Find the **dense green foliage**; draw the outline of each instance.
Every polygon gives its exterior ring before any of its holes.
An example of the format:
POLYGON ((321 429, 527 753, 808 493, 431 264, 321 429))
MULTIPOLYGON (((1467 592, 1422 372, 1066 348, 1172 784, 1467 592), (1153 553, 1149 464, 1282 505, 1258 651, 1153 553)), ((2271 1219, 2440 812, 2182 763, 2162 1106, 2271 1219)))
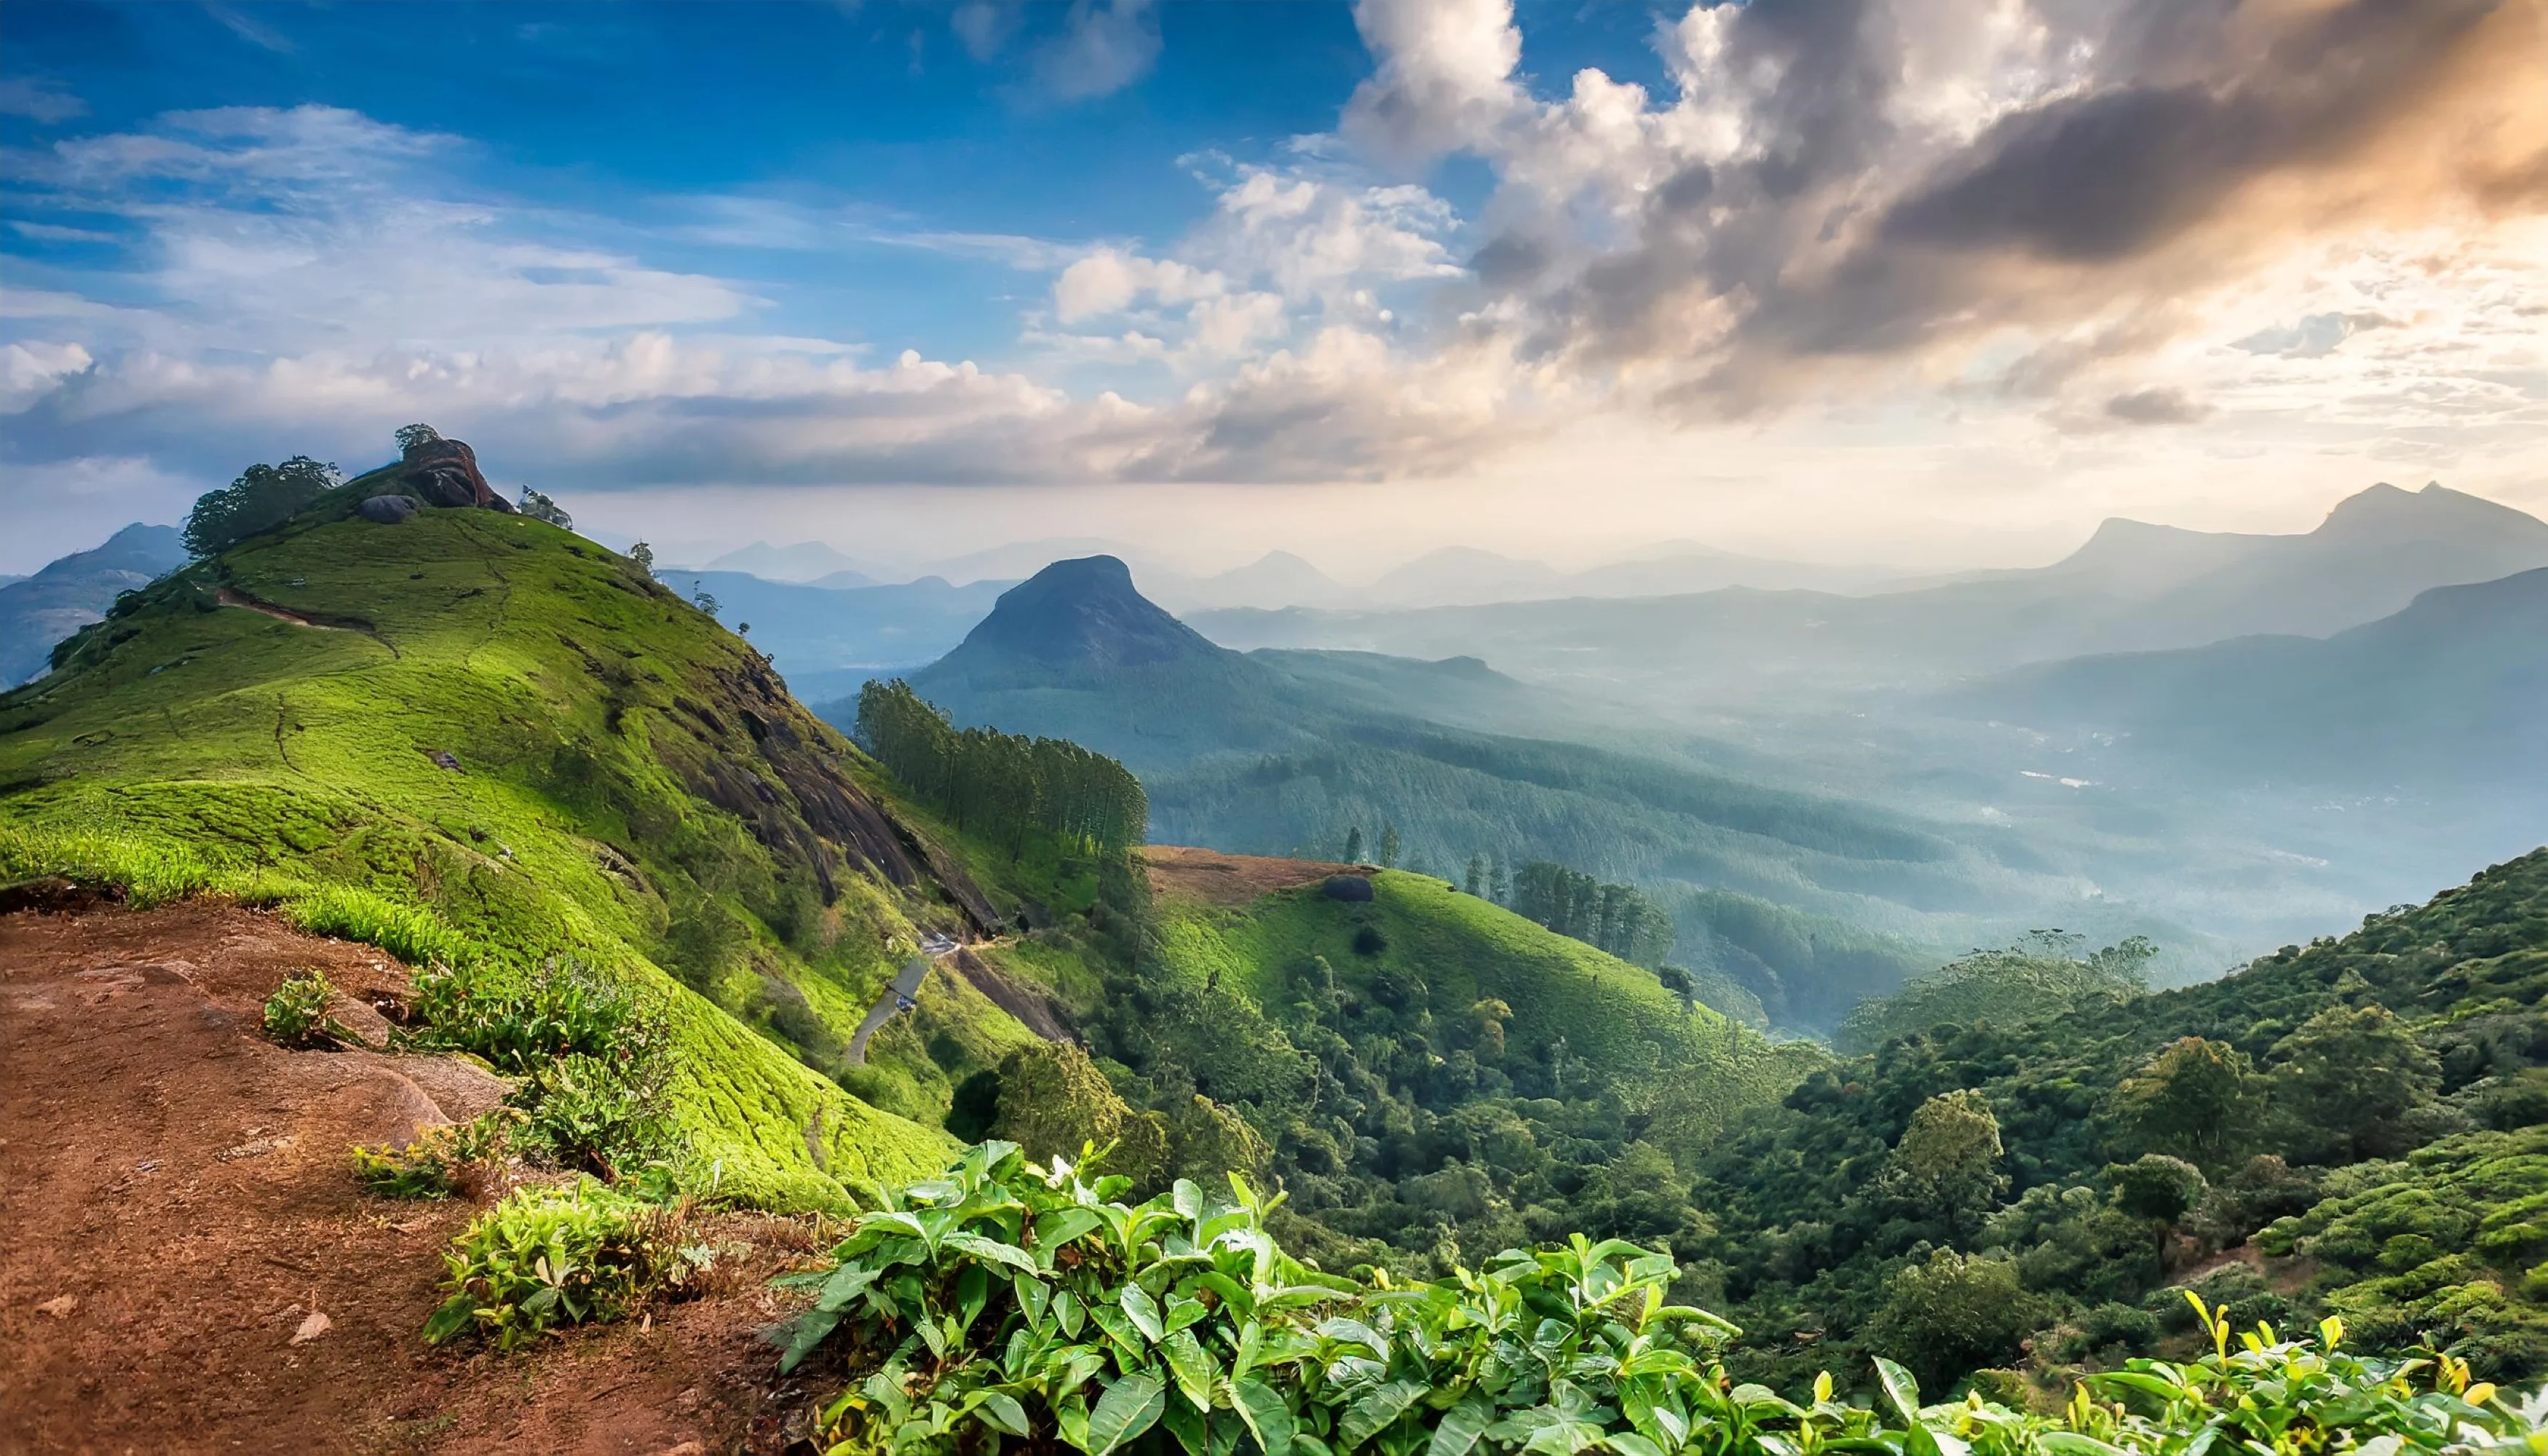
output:
MULTIPOLYGON (((1748 1110, 1774 1103, 1819 1055, 1806 1047, 1779 1047, 1666 989, 1654 974, 1419 874, 1380 871, 1369 903, 1331 900, 1314 883, 1235 907, 1176 899, 1116 904, 1111 914, 1143 927, 1137 955, 1095 963, 1095 979, 1069 998, 1083 1031, 1121 1097, 1177 1125, 1201 1097, 1241 1119, 1291 1197, 1281 1218, 1286 1237, 1333 1268, 1369 1262, 1411 1272, 1575 1230, 1669 1240, 1691 1251, 1706 1223, 1687 1201, 1677 1165, 1748 1110)), ((1167 1169, 1199 1176, 1210 1168, 1169 1157, 1167 1169)))
POLYGON ((830 1267, 790 1278, 816 1296, 791 1332, 781 1368, 822 1371, 843 1388, 822 1412, 831 1453, 989 1451, 1020 1442, 1032 1449, 1328 1456, 1610 1451, 1622 1456, 1798 1456, 1822 1450, 1904 1456, 2119 1456, 2128 1452, 2518 1449, 2534 1418, 2455 1362, 2369 1362, 2335 1348, 2342 1328, 2331 1320, 2315 1341, 2283 1341, 2268 1327, 2233 1339, 2225 1317, 2200 1309, 2211 1349, 2183 1362, 2142 1361, 2082 1383, 2055 1416, 1981 1400, 1924 1405, 1916 1378, 1889 1360, 1870 1362, 1882 1406, 1843 1405, 1828 1373, 1800 1403, 1731 1379, 1714 1354, 1732 1326, 1702 1310, 1667 1302, 1678 1273, 1671 1258, 1617 1239, 1503 1252, 1431 1283, 1343 1281, 1286 1255, 1268 1233, 1265 1202, 1233 1178, 1234 1201, 1208 1197, 1190 1181, 1138 1206, 1118 1201, 1126 1180, 1088 1177, 1058 1158, 1046 1170, 999 1142, 970 1149, 941 1178, 894 1191, 836 1248, 830 1267))
POLYGON ((2141 937, 2080 956, 2080 937, 2050 931, 2034 933, 2026 942, 2002 951, 1976 951, 1934 971, 1916 976, 1896 995, 1865 998, 1844 1020, 1833 1041, 1842 1051, 1869 1051, 1886 1041, 1938 1026, 1971 1024, 1985 1020, 2011 1025, 2044 1020, 2096 1000, 2120 1001, 2148 990, 2143 967, 2155 949, 2141 937))
POLYGON ((260 464, 250 466, 228 487, 203 495, 192 507, 182 532, 187 549, 198 559, 214 556, 250 537, 273 529, 338 486, 341 479, 334 465, 296 455, 279 466, 260 464))
POLYGON ((1695 1160, 1690 1194, 1715 1225, 1700 1248, 1748 1336, 1736 1365, 1783 1377, 1878 1349, 1941 1375, 2019 1364, 2049 1372, 2144 1353, 2181 1335, 2179 1283, 2202 1288, 2245 1320, 2342 1313, 2367 1344, 2396 1351, 2430 1341, 2499 1380, 2548 1373, 2548 1282, 2534 1272, 2548 1253, 2548 850, 2492 869, 2427 905, 2372 917, 2352 936, 2286 950, 2217 983, 2145 996, 2092 995, 2040 1020, 1983 1014, 1927 1027, 1822 1072, 1695 1160), (1949 1098, 1988 1121, 1996 1151, 1957 1172, 1924 1155, 1914 1132, 1949 1098), (1934 1313, 1954 1307, 1976 1314, 1941 1323, 1934 1313))
POLYGON ((896 775, 905 788, 947 817, 959 832, 1021 850, 1032 832, 1052 836, 1087 854, 1112 855, 1140 843, 1149 812, 1141 785, 1121 764, 1066 741, 1023 737, 979 728, 956 730, 946 716, 898 681, 867 683, 858 700, 857 741, 896 775))
POLYGON ((446 1256, 451 1296, 424 1326, 425 1340, 439 1344, 469 1334, 484 1335, 500 1350, 511 1349, 557 1326, 620 1319, 660 1290, 679 1285, 708 1265, 708 1249, 682 1245, 681 1213, 587 1178, 562 1186, 535 1185, 516 1190, 468 1226, 446 1256))

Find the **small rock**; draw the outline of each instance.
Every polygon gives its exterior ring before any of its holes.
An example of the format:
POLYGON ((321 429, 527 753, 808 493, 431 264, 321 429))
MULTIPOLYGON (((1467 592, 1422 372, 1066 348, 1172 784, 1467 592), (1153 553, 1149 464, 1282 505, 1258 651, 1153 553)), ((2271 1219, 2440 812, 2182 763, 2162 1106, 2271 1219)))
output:
POLYGON ((369 1003, 340 992, 330 998, 327 1010, 329 1017, 355 1040, 367 1047, 378 1048, 388 1046, 392 1030, 390 1022, 379 1010, 369 1003))
POLYGON ((399 524, 419 510, 419 502, 410 497, 400 495, 380 495, 365 500, 357 509, 365 519, 382 524, 399 524))
POLYGON ((146 1173, 154 1171, 163 1166, 163 1160, 156 1158, 141 1160, 136 1166, 136 1172, 146 1173))
POLYGON ((304 1319, 288 1342, 295 1346, 310 1342, 327 1333, 332 1326, 329 1318, 322 1313, 313 1312, 304 1319))
POLYGON ((429 758, 437 767, 447 770, 457 772, 461 767, 455 756, 448 751, 436 750, 429 753, 429 758))
POLYGON ((667 1448, 656 1456, 703 1456, 705 1448, 701 1442, 694 1438, 667 1448))
POLYGON ((63 1295, 53 1299, 40 1303, 36 1307, 39 1311, 51 1318, 58 1319, 66 1318, 75 1312, 79 1303, 77 1297, 72 1295, 63 1295))
POLYGON ((292 1138, 256 1138, 251 1140, 225 1150, 216 1155, 222 1161, 233 1161, 265 1155, 291 1145, 292 1138))

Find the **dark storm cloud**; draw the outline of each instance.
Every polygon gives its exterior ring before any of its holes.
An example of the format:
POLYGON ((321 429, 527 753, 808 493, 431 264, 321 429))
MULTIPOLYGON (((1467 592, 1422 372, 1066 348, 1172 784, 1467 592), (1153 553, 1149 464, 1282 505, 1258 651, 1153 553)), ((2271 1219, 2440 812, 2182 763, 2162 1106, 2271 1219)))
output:
MULTIPOLYGON (((2005 324, 2067 326, 2122 306, 2155 318, 2169 296, 2234 275, 2248 249, 2306 234, 2339 213, 2387 207, 2402 214, 2446 193, 2500 207, 2537 206, 2548 190, 2524 183, 2548 158, 2488 169, 2472 158, 2382 176, 2382 149, 2402 136, 2440 135, 2488 106, 2518 113, 2522 47, 2535 59, 2544 16, 2540 0, 2344 0, 2317 7, 2244 5, 2232 0, 2035 0, 2049 55, 2088 54, 2077 80, 1958 140, 1903 130, 1895 103, 1920 46, 1947 11, 1866 0, 1754 0, 1731 17, 1710 74, 1732 89, 1775 77, 1742 105, 1751 150, 1649 189, 1632 244, 1604 252, 1537 300, 1550 322, 1540 334, 1594 360, 1678 360, 1683 376, 1663 397, 1685 411, 1734 412, 1768 403, 1832 360, 1876 360, 1968 341, 2005 324), (2260 205, 2253 184, 2271 177, 2312 182, 2260 205), (2154 265, 2195 237, 2215 252, 2154 265)), ((2110 335, 2144 343, 2148 326, 2110 335)))
POLYGON ((2101 262, 2138 253, 2214 215, 2234 189, 2266 172, 2291 165, 2341 159, 2412 103, 2499 4, 2495 0, 2354 0, 2276 40, 2243 75, 2163 86, 2125 84, 2104 92, 2065 98, 2004 118, 1980 136, 1965 159, 1891 209, 1878 231, 1879 242, 1965 250, 2008 246, 2067 260, 2101 262))

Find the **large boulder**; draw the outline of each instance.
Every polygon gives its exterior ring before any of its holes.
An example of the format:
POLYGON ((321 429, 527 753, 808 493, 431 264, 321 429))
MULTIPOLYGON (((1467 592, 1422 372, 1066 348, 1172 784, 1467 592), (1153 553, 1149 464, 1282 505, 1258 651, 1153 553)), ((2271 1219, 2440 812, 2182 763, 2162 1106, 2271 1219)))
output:
POLYGON ((425 503, 448 507, 480 507, 510 512, 514 507, 487 483, 468 444, 455 439, 437 438, 420 441, 404 452, 401 484, 425 503))
POLYGON ((1322 891, 1327 898, 1348 902, 1371 902, 1374 898, 1374 889, 1369 879, 1361 875, 1347 873, 1330 876, 1323 882, 1322 891))
POLYGON ((357 510, 365 519, 382 524, 399 524, 420 508, 416 499, 402 495, 381 495, 369 498, 362 501, 357 510))

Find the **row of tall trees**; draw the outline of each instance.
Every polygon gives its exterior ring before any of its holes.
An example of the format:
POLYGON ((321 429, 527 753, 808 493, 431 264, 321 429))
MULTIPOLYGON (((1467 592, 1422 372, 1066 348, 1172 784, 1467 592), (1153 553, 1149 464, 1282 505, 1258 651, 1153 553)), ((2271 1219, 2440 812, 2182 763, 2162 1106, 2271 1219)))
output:
POLYGON ((1142 842, 1147 820, 1147 798, 1138 780, 1116 761, 1066 741, 1027 737, 978 728, 956 729, 943 711, 922 699, 901 680, 868 682, 861 693, 856 735, 859 743, 916 795, 964 831, 1022 853, 1032 834, 1044 832, 1091 853, 1115 855, 1142 842))
POLYGON ((1515 874, 1508 908, 1530 920, 1634 963, 1656 966, 1673 947, 1677 934, 1672 920, 1642 890, 1633 885, 1601 882, 1590 874, 1550 861, 1525 863, 1515 874))

